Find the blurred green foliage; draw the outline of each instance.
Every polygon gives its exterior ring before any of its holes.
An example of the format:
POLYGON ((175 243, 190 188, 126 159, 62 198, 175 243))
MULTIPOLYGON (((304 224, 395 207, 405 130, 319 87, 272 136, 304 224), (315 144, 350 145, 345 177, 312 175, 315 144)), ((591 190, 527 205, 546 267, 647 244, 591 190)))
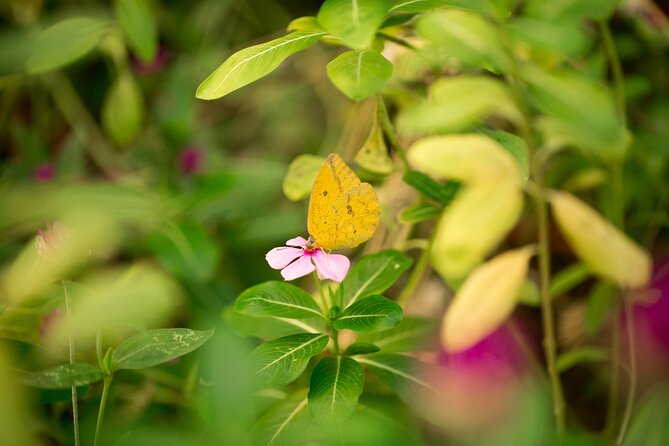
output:
MULTIPOLYGON (((669 201, 667 166, 669 151, 669 10, 650 1, 572 0, 428 0, 362 1, 353 15, 348 1, 115 0, 111 1, 6 0, 0 8, 0 445, 73 444, 69 385, 78 396, 82 444, 94 437, 102 385, 114 373, 102 436, 102 445, 319 444, 552 444, 551 410, 541 365, 539 384, 522 385, 507 420, 483 431, 469 425, 451 426, 447 420, 467 398, 429 408, 415 402, 421 396, 398 375, 413 376, 415 358, 404 355, 435 339, 432 321, 412 316, 380 332, 361 335, 350 351, 374 376, 345 389, 359 404, 339 407, 351 417, 344 428, 333 422, 314 426, 310 413, 326 419, 318 405, 327 383, 314 381, 312 411, 306 389, 315 361, 287 365, 296 384, 255 388, 254 342, 241 334, 275 342, 278 336, 305 336, 284 318, 232 311, 233 301, 244 289, 278 277, 265 263, 264 253, 306 230, 306 206, 288 201, 306 199, 322 156, 335 151, 356 162, 384 196, 384 227, 367 253, 431 243, 435 218, 449 211, 466 237, 435 237, 453 258, 431 256, 451 288, 498 245, 533 243, 534 209, 524 209, 518 196, 539 164, 544 186, 576 192, 608 218, 625 222, 625 232, 658 258, 666 249, 669 201), (497 183, 489 189, 466 189, 482 163, 435 165, 436 147, 424 159, 424 173, 406 169, 400 186, 401 145, 388 136, 389 115, 385 105, 369 106, 376 94, 386 99, 404 142, 437 134, 468 132, 511 155, 515 175, 510 196, 497 183), (174 326, 193 327, 202 337, 175 351, 163 346, 176 332, 153 331, 174 326), (475 216, 509 206, 513 222, 475 216), (150 354, 119 367, 120 353, 147 350, 150 354), (77 365, 65 365, 70 334, 75 340, 77 365), (616 49, 625 78, 620 83, 610 48, 616 49), (453 263, 468 257, 474 260, 451 278, 453 263), (33 390, 20 384, 18 376, 32 376, 33 390), (38 373, 61 367, 54 381, 38 373), (62 314, 67 298, 74 307, 69 319, 62 314), (65 229, 63 234, 52 231, 55 221, 65 229)), ((552 230, 554 275, 551 293, 560 308, 583 307, 580 326, 586 341, 561 340, 559 362, 572 418, 562 444, 602 445, 609 353, 601 348, 618 304, 611 284, 593 279, 584 264, 576 263, 557 232, 552 230), (588 381, 571 378, 585 372, 588 381)), ((443 288, 418 287, 419 280, 433 285, 436 276, 413 274, 390 287, 412 263, 399 253, 398 270, 368 282, 379 253, 356 263, 342 286, 344 303, 384 292, 414 301, 405 313, 439 318, 444 307, 420 300, 424 295, 443 302, 443 288)), ((649 437, 666 438, 666 427, 652 416, 667 409, 667 394, 642 381, 627 444, 643 444, 649 437)), ((538 325, 538 291, 531 274, 521 314, 538 325)), ((403 310, 386 299, 383 304, 399 322, 403 310)), ((321 319, 299 321, 317 332, 325 331, 321 319)), ((426 254, 413 262, 419 273, 431 260, 426 254)), ((362 373, 346 358, 353 377, 362 373)))

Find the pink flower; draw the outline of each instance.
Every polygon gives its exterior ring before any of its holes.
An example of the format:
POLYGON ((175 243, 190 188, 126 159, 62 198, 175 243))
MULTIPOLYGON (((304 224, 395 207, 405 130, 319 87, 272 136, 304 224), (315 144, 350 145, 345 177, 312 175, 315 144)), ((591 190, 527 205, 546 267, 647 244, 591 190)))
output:
POLYGON ((202 151, 199 147, 195 146, 191 146, 186 148, 180 153, 179 158, 179 165, 182 173, 189 175, 198 174, 202 169, 203 155, 202 151))
POLYGON ((266 259, 269 265, 274 269, 281 269, 281 275, 288 281, 304 276, 316 270, 320 279, 329 279, 338 282, 342 282, 347 273, 350 266, 350 262, 346 256, 335 254, 328 254, 321 248, 308 249, 307 244, 307 240, 302 237, 297 237, 286 241, 287 246, 274 248, 266 254, 266 259))
POLYGON ((58 222, 47 224, 47 230, 38 229, 38 233, 35 241, 38 255, 44 257, 49 256, 52 251, 54 250, 65 240, 67 233, 65 226, 58 222))
POLYGON ((55 171, 54 167, 50 164, 46 163, 39 166, 34 170, 33 175, 36 181, 44 183, 49 182, 53 180, 55 176, 55 171))

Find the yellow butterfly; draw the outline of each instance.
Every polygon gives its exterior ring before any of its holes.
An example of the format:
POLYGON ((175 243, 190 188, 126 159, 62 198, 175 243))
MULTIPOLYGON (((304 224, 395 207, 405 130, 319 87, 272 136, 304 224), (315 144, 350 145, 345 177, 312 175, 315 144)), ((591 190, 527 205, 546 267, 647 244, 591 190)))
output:
POLYGON ((337 154, 330 154, 321 167, 316 177, 310 198, 308 217, 308 229, 310 236, 307 246, 308 249, 321 248, 328 250, 355 247, 371 238, 379 222, 380 212, 380 205, 376 192, 369 183, 362 183, 358 177, 337 154))

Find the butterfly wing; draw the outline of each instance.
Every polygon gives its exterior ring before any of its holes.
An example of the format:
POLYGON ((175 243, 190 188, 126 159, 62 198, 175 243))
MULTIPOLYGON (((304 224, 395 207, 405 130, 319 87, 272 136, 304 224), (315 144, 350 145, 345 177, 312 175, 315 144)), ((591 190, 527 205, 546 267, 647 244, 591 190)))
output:
POLYGON ((324 248, 329 249, 352 248, 370 239, 375 231, 380 219, 380 204, 375 191, 369 183, 361 183, 340 196, 334 204, 334 221, 329 230, 329 237, 317 243, 324 248))
POLYGON ((338 154, 330 154, 324 162, 318 173, 311 193, 308 214, 308 230, 310 235, 320 243, 320 241, 329 239, 333 224, 336 217, 335 208, 335 203, 338 198, 347 191, 362 183, 357 176, 345 163, 338 154))
POLYGON ((380 207, 375 191, 369 183, 362 183, 355 173, 346 165, 339 155, 331 154, 324 162, 317 176, 312 190, 309 207, 308 226, 309 233, 316 241, 316 245, 328 249, 354 247, 370 238, 378 224, 380 207))

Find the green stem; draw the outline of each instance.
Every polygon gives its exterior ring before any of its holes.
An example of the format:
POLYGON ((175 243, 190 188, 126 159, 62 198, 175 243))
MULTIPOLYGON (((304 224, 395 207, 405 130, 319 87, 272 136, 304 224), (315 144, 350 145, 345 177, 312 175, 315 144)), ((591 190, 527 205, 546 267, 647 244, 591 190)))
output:
MULTIPOLYGON (((68 334, 69 356, 69 364, 74 364, 76 360, 74 339, 73 337, 71 323, 71 309, 69 295, 64 280, 61 281, 64 294, 67 325, 68 334)), ((79 423, 77 390, 76 385, 72 385, 71 391, 73 418, 74 441, 76 446, 80 446, 79 423)))
POLYGON ((330 335, 333 340, 334 344, 334 355, 337 356, 341 353, 340 352, 338 337, 338 330, 333 327, 335 326, 331 326, 331 335, 330 335))
MULTIPOLYGON (((632 303, 624 301, 622 307, 628 339, 629 357, 629 383, 623 416, 616 440, 616 444, 622 444, 631 418, 635 398, 637 382, 635 332, 632 303)), ((615 46, 610 28, 606 21, 599 21, 598 25, 604 51, 606 55, 611 69, 618 116, 622 125, 626 127, 626 104, 624 75, 618 53, 615 46)), ((614 320, 612 339, 612 360, 611 377, 607 415, 606 430, 609 434, 613 433, 618 409, 618 393, 620 369, 620 339, 621 323, 618 316, 614 320)), ((611 166, 612 178, 611 196, 612 204, 612 222, 623 232, 625 225, 624 218, 625 209, 624 196, 624 166, 622 158, 613 162, 611 166)))
POLYGON ((97 361, 98 359, 98 364, 101 370, 105 370, 105 367, 103 359, 102 350, 102 333, 99 329, 96 334, 96 342, 95 342, 97 361))
POLYGON ((556 361, 557 352, 552 304, 550 293, 550 248, 548 234, 548 218, 543 183, 540 178, 536 178, 538 188, 534 195, 538 222, 538 241, 539 279, 543 328, 543 346, 552 392, 553 410, 558 436, 562 436, 565 426, 565 403, 556 361))
POLYGON ((319 294, 321 301, 322 311, 324 315, 329 320, 329 316, 328 312, 329 306, 326 299, 322 286, 321 282, 316 271, 314 271, 313 274, 314 278, 319 294))
POLYGON ((424 276, 429 264, 430 254, 434 237, 434 231, 420 255, 405 286, 401 292, 396 302, 405 309, 419 283, 424 276))
POLYGON ((614 314, 611 331, 611 372, 609 386, 609 396, 607 408, 605 428, 605 432, 608 437, 613 437, 615 429, 616 420, 618 411, 618 391, 620 376, 620 339, 621 325, 620 318, 616 315, 619 315, 619 306, 616 302, 612 314, 614 314))
POLYGON ((417 48, 409 42, 403 39, 382 32, 378 32, 377 35, 382 38, 389 41, 397 44, 406 48, 413 50, 417 50, 417 48))
POLYGON ((93 446, 98 446, 101 430, 103 420, 107 403, 109 391, 113 378, 113 374, 109 374, 104 377, 103 391, 102 393, 97 420, 95 434, 93 446))
POLYGON ((631 419, 636 391, 637 383, 636 346, 636 341, 633 308, 633 303, 626 299, 623 305, 623 309, 628 337, 629 371, 629 388, 623 417, 616 442, 616 445, 622 445, 631 419))
POLYGON ((386 105, 382 96, 379 94, 377 97, 377 107, 380 123, 383 131, 391 145, 395 149, 403 164, 407 172, 410 168, 406 154, 406 151, 400 142, 398 138, 393 125, 390 119, 386 105))
POLYGON ((601 20, 598 24, 599 30, 602 40, 603 47, 611 68, 613 79, 614 90, 618 114, 622 124, 625 125, 626 117, 626 102, 624 77, 622 67, 613 39, 608 23, 601 20))

